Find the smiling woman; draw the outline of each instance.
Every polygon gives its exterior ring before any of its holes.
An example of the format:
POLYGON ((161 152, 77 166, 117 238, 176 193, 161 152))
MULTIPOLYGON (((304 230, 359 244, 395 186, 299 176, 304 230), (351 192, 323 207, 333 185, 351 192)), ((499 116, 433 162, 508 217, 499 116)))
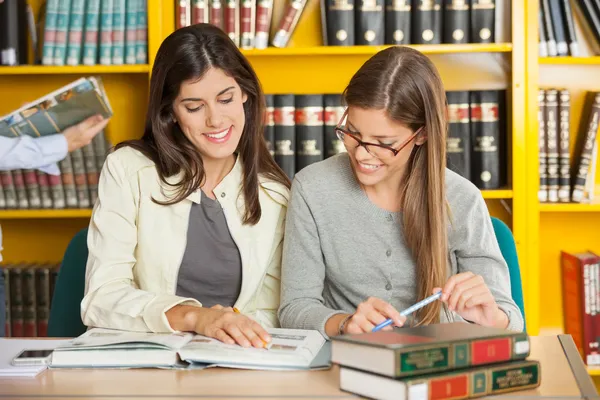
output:
POLYGON ((245 346, 263 347, 270 338, 264 327, 278 326, 276 311, 279 304, 279 283, 284 224, 290 185, 289 180, 270 155, 263 137, 264 96, 254 71, 235 45, 223 31, 209 24, 198 24, 177 30, 162 42, 153 67, 145 129, 142 139, 120 143, 107 158, 100 178, 98 200, 91 219, 88 239, 89 255, 87 267, 85 296, 82 302, 82 320, 89 326, 152 332, 190 331, 245 346))

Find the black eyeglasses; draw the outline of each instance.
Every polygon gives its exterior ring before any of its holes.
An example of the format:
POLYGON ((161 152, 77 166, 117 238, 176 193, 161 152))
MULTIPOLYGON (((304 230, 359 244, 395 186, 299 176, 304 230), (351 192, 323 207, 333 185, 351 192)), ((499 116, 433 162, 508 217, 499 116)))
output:
POLYGON ((383 158, 394 157, 418 135, 424 127, 424 125, 418 129, 405 141, 397 148, 382 144, 364 142, 361 140, 354 134, 340 127, 343 126, 343 122, 347 117, 347 108, 335 129, 337 137, 343 142, 347 149, 355 149, 360 146, 364 147, 368 153, 377 158, 383 158))

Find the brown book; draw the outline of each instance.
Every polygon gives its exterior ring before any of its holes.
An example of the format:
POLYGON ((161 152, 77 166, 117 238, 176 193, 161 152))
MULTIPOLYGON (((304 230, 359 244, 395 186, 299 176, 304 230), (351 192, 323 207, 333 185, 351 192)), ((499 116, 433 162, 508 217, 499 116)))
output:
POLYGON ((5 328, 5 337, 12 337, 12 316, 11 309, 12 305, 11 300, 11 278, 10 269, 8 265, 4 265, 3 267, 5 290, 5 304, 4 304, 6 316, 5 325, 4 330, 5 328))
POLYGON ((0 209, 5 209, 6 207, 6 202, 5 198, 4 189, 2 185, 2 181, 0 178, 0 209))
POLYGON ((236 46, 240 47, 240 0, 224 0, 225 5, 224 12, 224 25, 223 29, 225 32, 235 44, 236 46))
POLYGON ((546 146, 547 168, 548 202, 553 203, 558 202, 559 176, 558 143, 558 90, 551 88, 546 90, 545 111, 546 146))
POLYGON ((254 47, 258 49, 263 49, 268 47, 273 11, 273 0, 258 0, 256 4, 256 22, 254 43, 254 47))
POLYGON ((14 185, 13 177, 11 171, 0 171, 0 179, 2 183, 4 193, 5 203, 5 209, 17 209, 17 200, 16 189, 14 185))
POLYGON ((572 185, 572 201, 578 203, 582 201, 585 189, 587 173, 590 167, 590 163, 599 125, 598 121, 600 117, 600 92, 588 92, 586 96, 584 112, 582 114, 576 146, 574 153, 578 158, 571 173, 572 185))
POLYGON ((240 27, 241 36, 240 41, 240 45, 242 49, 250 49, 254 48, 254 44, 256 24, 256 4, 254 0, 241 0, 241 4, 240 17, 241 18, 240 27))
POLYGON ((87 181, 87 175, 85 166, 84 157, 82 149, 76 149, 71 153, 71 157, 75 187, 77 195, 78 208, 90 208, 90 199, 87 181))
POLYGON ((23 337, 37 337, 37 309, 36 290, 35 271, 35 267, 31 265, 21 270, 22 278, 22 290, 21 294, 22 296, 23 318, 23 337))
POLYGON ((209 15, 209 22, 214 25, 222 29, 224 28, 223 12, 224 6, 224 0, 210 0, 209 15))
POLYGON ((190 5, 191 0, 176 0, 176 29, 177 29, 189 26, 191 23, 191 3, 190 5))
POLYGON ((98 190, 99 172, 97 168, 95 152, 92 142, 82 148, 86 178, 89 194, 90 207, 93 207, 98 196, 98 190))
POLYGON ((29 208, 34 209, 38 209, 42 208, 41 199, 41 195, 36 172, 34 169, 23 169, 22 172, 25 186, 27 193, 29 205, 29 208))
POLYGON ((51 209, 53 206, 53 202, 51 193, 50 188, 50 184, 48 179, 48 175, 38 170, 36 172, 35 170, 37 182, 39 187, 40 198, 41 204, 41 208, 46 209, 51 209))
POLYGON ((277 26, 276 31, 272 40, 272 45, 279 48, 286 47, 304 10, 307 0, 289 0, 282 17, 277 26))
POLYGON ((587 365, 600 365, 600 356, 598 348, 598 341, 596 337, 595 322, 592 316, 592 307, 596 300, 596 293, 592 292, 591 279, 594 271, 594 267, 600 260, 596 255, 590 252, 578 253, 569 253, 561 250, 562 297, 564 325, 565 333, 571 335, 576 346, 587 365))
POLYGON ((75 180, 74 175, 73 167, 70 153, 65 158, 59 162, 59 166, 61 173, 61 177, 62 185, 64 190, 65 202, 67 208, 78 208, 78 199, 75 180))
POLYGON ((544 89, 539 89, 538 94, 538 140, 539 162, 539 177, 538 200, 543 203, 548 202, 548 189, 547 154, 546 139, 545 116, 546 112, 545 108, 546 106, 545 99, 546 93, 544 89))
POLYGON ((27 193, 27 189, 26 189, 24 177, 21 169, 11 171, 13 178, 14 185, 16 193, 17 203, 17 207, 20 209, 30 209, 27 193))
POLYGON ((568 89, 563 89, 559 91, 559 125, 558 134, 559 138, 558 143, 559 175, 559 181, 558 198, 559 202, 570 202, 570 154, 569 150, 570 136, 570 93, 568 89))
POLYGON ((208 0, 192 0, 192 9, 191 16, 192 24, 205 23, 209 23, 209 13, 208 0))
POLYGON ((10 274, 10 299, 11 329, 11 333, 12 337, 24 337, 24 333, 23 305, 22 282, 22 265, 11 267, 10 274))
POLYGON ((37 302, 36 306, 37 322, 37 337, 47 337, 50 308, 50 269, 47 264, 36 269, 36 298, 37 302))

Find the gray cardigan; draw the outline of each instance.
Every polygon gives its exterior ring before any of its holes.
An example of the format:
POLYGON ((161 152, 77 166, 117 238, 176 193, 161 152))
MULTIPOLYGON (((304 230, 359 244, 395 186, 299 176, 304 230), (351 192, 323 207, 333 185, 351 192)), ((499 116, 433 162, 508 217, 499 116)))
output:
MULTIPOLYGON (((287 214, 282 266, 281 302, 278 314, 282 328, 317 329, 326 337, 323 326, 331 316, 340 313, 352 313, 361 302, 373 295, 390 303, 399 311, 419 301, 416 296, 416 274, 414 262, 405 242, 401 221, 401 212, 393 213, 382 209, 372 203, 360 187, 352 171, 348 155, 343 153, 304 168, 294 177, 287 214)), ((478 188, 461 176, 446 169, 446 195, 450 206, 451 222, 448 227, 450 274, 469 271, 482 276, 494 296, 499 307, 509 316, 509 330, 523 331, 524 322, 519 309, 512 299, 508 268, 499 248, 485 202, 478 188)), ((459 315, 442 307, 441 322, 464 321, 459 315)))

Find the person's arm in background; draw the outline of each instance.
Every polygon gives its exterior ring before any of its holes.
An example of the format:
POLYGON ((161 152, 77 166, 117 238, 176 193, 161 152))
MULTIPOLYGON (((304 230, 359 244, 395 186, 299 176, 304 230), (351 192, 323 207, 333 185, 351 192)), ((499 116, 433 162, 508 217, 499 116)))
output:
POLYGON ((88 144, 109 122, 98 115, 87 119, 78 124, 66 129, 63 133, 36 138, 25 136, 10 138, 0 136, 0 170, 27 169, 39 169, 49 174, 58 175, 60 172, 56 163, 65 158, 67 154, 88 144))
MULTIPOLYGON (((29 169, 38 169, 48 174, 59 175, 60 171, 56 163, 65 158, 68 153, 89 144, 94 137, 106 126, 109 120, 98 116, 93 116, 65 130, 62 134, 58 134, 36 138, 25 136, 11 138, 0 136, 0 170, 29 169)), ((0 337, 4 336, 5 328, 6 312, 3 302, 0 306, 0 337)), ((5 298, 4 272, 0 269, 0 300, 5 298)), ((0 263, 2 260, 2 233, 0 229, 0 263)))

